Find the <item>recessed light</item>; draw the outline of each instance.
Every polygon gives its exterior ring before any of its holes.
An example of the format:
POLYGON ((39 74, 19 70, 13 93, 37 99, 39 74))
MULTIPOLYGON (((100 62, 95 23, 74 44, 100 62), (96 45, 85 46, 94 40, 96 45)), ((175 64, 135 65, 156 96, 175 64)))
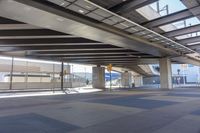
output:
POLYGON ((80 13, 84 13, 84 11, 80 9, 78 10, 80 13))
POLYGON ((64 2, 59 5, 61 6, 65 5, 65 2, 64 2))

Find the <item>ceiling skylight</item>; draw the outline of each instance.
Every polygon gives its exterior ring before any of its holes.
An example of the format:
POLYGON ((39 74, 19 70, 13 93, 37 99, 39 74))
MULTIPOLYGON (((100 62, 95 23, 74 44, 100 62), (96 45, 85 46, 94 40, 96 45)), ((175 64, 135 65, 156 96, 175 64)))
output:
POLYGON ((187 34, 185 35, 178 36, 175 38, 179 40, 183 39, 187 39, 188 38, 200 36, 200 32, 196 32, 194 33, 187 34))
POLYGON ((184 20, 173 23, 173 25, 175 25, 178 29, 191 26, 194 25, 200 24, 200 22, 198 18, 197 17, 194 17, 184 20))
POLYGON ((193 17, 191 18, 179 21, 169 24, 162 26, 158 27, 161 29, 165 31, 165 32, 172 31, 174 30, 183 28, 195 25, 200 24, 200 22, 198 18, 197 17, 193 17))
POLYGON ((162 16, 166 16, 164 15, 170 14, 186 9, 186 8, 180 0, 159 0, 159 2, 156 2, 150 5, 155 11, 160 12, 158 13, 162 16))
POLYGON ((141 8, 137 9, 137 13, 138 12, 142 15, 149 20, 151 20, 164 16, 180 11, 186 9, 186 8, 180 0, 159 0, 158 2, 154 2, 153 4, 148 5, 141 8))

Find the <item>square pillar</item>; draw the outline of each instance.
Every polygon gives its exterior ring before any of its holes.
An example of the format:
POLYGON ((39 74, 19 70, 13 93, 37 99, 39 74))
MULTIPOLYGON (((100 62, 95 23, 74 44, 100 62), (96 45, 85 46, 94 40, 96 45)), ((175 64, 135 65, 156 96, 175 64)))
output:
POLYGON ((172 73, 171 66, 171 62, 169 58, 162 58, 162 60, 161 58, 159 62, 160 68, 160 88, 165 89, 170 89, 174 88, 172 86, 172 73))
POLYGON ((141 75, 136 75, 138 76, 134 76, 134 81, 135 87, 138 87, 143 86, 143 76, 141 75))
POLYGON ((132 85, 131 86, 132 78, 131 73, 130 73, 127 71, 125 71, 125 72, 121 74, 121 81, 122 87, 126 87, 130 88, 132 85))
POLYGON ((101 89, 105 89, 105 68, 104 67, 96 66, 98 67, 93 67, 92 70, 92 84, 93 88, 101 89))

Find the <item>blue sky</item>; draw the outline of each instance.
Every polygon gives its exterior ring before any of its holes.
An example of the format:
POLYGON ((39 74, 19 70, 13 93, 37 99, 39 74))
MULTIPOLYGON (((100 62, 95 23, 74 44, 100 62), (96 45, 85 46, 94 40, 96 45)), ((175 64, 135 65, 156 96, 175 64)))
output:
MULTIPOLYGON (((170 6, 169 7, 169 13, 173 13, 187 8, 182 4, 183 3, 179 0, 159 0, 160 8, 164 7, 166 5, 170 6)), ((152 4, 151 5, 155 10, 156 8, 156 2, 152 4)), ((167 13, 163 12, 162 15, 166 14, 167 13)))
MULTIPOLYGON (((169 14, 179 11, 186 9, 185 5, 179 0, 159 0, 160 8, 162 8, 167 5, 168 5, 169 9, 169 14)), ((186 20, 186 24, 187 26, 199 24, 200 23, 199 18, 198 20, 195 16, 194 18, 191 18, 186 20)), ((180 21, 172 24, 176 25, 179 28, 183 28, 184 24, 183 21, 180 21)), ((151 7, 156 10, 157 9, 156 6, 157 8, 156 4, 157 6, 156 2, 152 4, 151 3, 151 7)), ((164 11, 160 13, 162 16, 166 15, 166 12, 164 11)))

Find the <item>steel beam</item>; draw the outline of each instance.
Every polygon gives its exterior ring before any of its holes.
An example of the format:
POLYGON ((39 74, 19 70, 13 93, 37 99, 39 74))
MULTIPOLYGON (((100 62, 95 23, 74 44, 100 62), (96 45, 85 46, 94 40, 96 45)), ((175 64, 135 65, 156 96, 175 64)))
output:
POLYGON ((38 27, 32 25, 26 24, 0 24, 0 30, 16 30, 29 29, 40 29, 42 28, 38 27))
MULTIPOLYGON (((138 57, 130 57, 126 55, 123 56, 121 55, 122 56, 118 55, 113 56, 112 55, 108 56, 94 56, 96 57, 92 56, 75 57, 71 56, 73 57, 64 57, 64 59, 69 60, 74 60, 79 59, 81 60, 84 59, 82 60, 87 59, 98 59, 96 60, 101 59, 125 59, 123 60, 128 59, 138 59, 138 57)), ((156 57, 144 57, 148 59, 154 58, 156 57)))
POLYGON ((68 53, 63 54, 65 53, 61 54, 35 54, 37 53, 32 54, 28 54, 26 55, 31 56, 46 57, 69 57, 74 56, 78 57, 87 56, 102 56, 100 55, 104 56, 113 55, 113 56, 118 55, 124 55, 133 54, 132 58, 133 56, 134 58, 134 53, 130 52, 119 52, 121 53, 117 52, 108 53, 102 52, 103 53, 91 52, 82 53, 78 52, 79 53, 74 52, 70 53, 66 52, 68 53))
POLYGON ((41 36, 0 36, 0 39, 41 39, 39 38, 44 39, 45 38, 46 39, 51 38, 49 39, 56 38, 66 38, 64 39, 69 38, 75 37, 76 36, 68 35, 43 35, 41 36))
POLYGON ((80 43, 78 44, 84 43, 82 44, 87 43, 99 44, 101 43, 91 40, 82 38, 72 37, 70 38, 51 38, 45 39, 47 38, 31 39, 0 39, 0 46, 27 46, 31 44, 32 45, 41 45, 43 44, 50 45, 70 43, 72 44, 75 43, 80 43))
POLYGON ((195 59, 191 60, 191 58, 187 57, 179 56, 181 57, 176 57, 172 58, 172 61, 176 61, 180 63, 188 64, 192 64, 198 66, 200 66, 200 64, 198 60, 193 60, 195 59))
POLYGON ((192 37, 184 39, 179 40, 178 42, 185 45, 191 43, 200 42, 200 37, 198 36, 196 37, 192 37))
MULTIPOLYGON (((155 64, 159 63, 159 58, 141 58, 143 59, 139 58, 133 58, 132 63, 135 64, 133 63, 146 64, 155 64)), ((62 57, 63 60, 67 62, 67 61, 72 62, 78 62, 77 60, 70 60, 63 58, 62 57)), ((119 62, 121 63, 117 62, 120 64, 130 64, 130 62, 119 62)), ((100 61, 92 61, 92 60, 90 61, 94 63, 94 64, 100 61)), ((84 62, 79 62, 80 63, 82 64, 84 62)), ((108 60, 108 64, 109 62, 111 60, 108 60)), ((86 59, 85 61, 87 61, 86 59)), ((115 61, 117 61, 116 59, 115 61)))
POLYGON ((98 59, 105 58, 122 58, 120 57, 129 58, 143 58, 144 55, 146 59, 147 58, 156 58, 153 56, 149 55, 145 55, 141 54, 139 55, 135 54, 134 56, 134 54, 131 56, 128 55, 123 53, 115 54, 116 53, 110 54, 101 54, 97 53, 96 55, 92 54, 80 55, 81 54, 77 55, 73 55, 63 56, 64 58, 69 59, 69 58, 74 59, 78 59, 76 58, 83 59, 93 59, 98 58, 96 59, 100 58, 98 59))
POLYGON ((107 60, 109 61, 103 60, 105 61, 74 61, 72 62, 80 63, 93 64, 103 64, 101 65, 106 64, 114 64, 112 65, 121 64, 125 64, 123 65, 129 64, 130 67, 130 64, 137 64, 138 62, 137 61, 133 61, 129 60, 130 61, 118 60, 119 61, 115 60, 117 61, 107 60))
POLYGON ((194 50, 199 52, 200 48, 200 43, 197 44, 189 46, 188 47, 192 49, 194 49, 194 50))
POLYGON ((120 52, 105 53, 99 53, 95 52, 91 53, 93 52, 89 53, 91 52, 80 53, 80 50, 78 53, 74 52, 72 53, 68 53, 68 52, 64 54, 35 54, 37 53, 31 54, 27 54, 30 55, 42 56, 46 57, 44 56, 49 57, 47 56, 52 57, 62 57, 75 56, 79 56, 80 57, 85 55, 86 56, 92 56, 105 55, 103 56, 110 55, 118 55, 127 54, 131 54, 131 52, 122 52, 118 53, 120 52))
POLYGON ((124 48, 121 48, 106 44, 99 44, 93 45, 95 44, 91 45, 90 44, 86 45, 88 44, 82 45, 75 45, 71 44, 67 45, 63 45, 55 44, 56 45, 38 46, 23 46, 11 47, 9 46, 1 47, 0 51, 20 51, 24 50, 29 51, 67 51, 65 52, 70 51, 77 51, 94 50, 124 50, 124 48))
POLYGON ((197 32, 199 32, 200 30, 200 24, 199 24, 197 25, 196 25, 184 28, 180 29, 167 32, 163 34, 164 36, 168 37, 172 37, 179 36, 192 33, 197 32))
POLYGON ((101 42, 113 45, 143 52, 157 56, 161 56, 171 54, 178 54, 177 52, 163 47, 164 46, 147 41, 141 39, 133 36, 128 35, 125 33, 115 29, 111 28, 104 24, 100 24, 95 21, 74 12, 67 10, 62 10, 61 6, 52 5, 48 5, 48 3, 44 3, 47 1, 35 1, 31 0, 27 1, 21 0, 15 0, 9 5, 9 0, 5 0, 0 2, 0 15, 9 17, 10 18, 16 16, 16 20, 36 25, 40 27, 47 27, 50 29, 66 33, 72 34, 78 36, 95 40, 101 42), (28 8, 30 9, 28 15, 22 13, 28 8), (57 20, 56 18, 60 18, 64 20, 63 22, 57 20), (36 19, 43 14, 44 18, 36 19), (17 16, 22 16, 18 20, 17 16), (22 9, 17 11, 13 9, 22 9), (67 25, 69 26, 63 29, 67 25))
POLYGON ((191 10, 186 9, 175 13, 174 13, 158 18, 141 24, 146 27, 151 28, 157 27, 165 25, 178 21, 193 17, 193 14, 189 11, 191 10))
POLYGON ((118 54, 122 53, 126 53, 126 51, 128 55, 128 53, 137 54, 141 54, 141 53, 130 50, 124 50, 126 49, 122 50, 105 50, 107 51, 102 50, 98 51, 99 50, 91 50, 93 51, 89 50, 79 51, 78 50, 74 51, 66 51, 68 52, 64 51, 43 51, 33 52, 36 54, 64 54, 75 53, 79 54, 80 53, 95 53, 93 54, 98 53, 104 53, 102 54, 109 53, 120 53, 118 54))
POLYGON ((0 16, 0 24, 24 24, 24 23, 13 20, 5 18, 4 18, 0 16))
POLYGON ((159 0, 128 0, 126 1, 121 3, 116 5, 116 6, 110 8, 109 10, 116 13, 120 14, 124 14, 133 10, 135 10, 141 7, 148 5, 157 1, 159 0))
POLYGON ((53 35, 51 36, 56 35, 70 35, 68 34, 67 34, 51 30, 45 29, 23 29, 19 30, 0 30, 0 37, 9 36, 13 36, 11 37, 18 36, 45 36, 50 35, 48 36, 53 35))
POLYGON ((67 59, 64 60, 69 61, 84 62, 100 62, 104 61, 111 62, 120 62, 118 61, 123 62, 125 61, 126 63, 126 61, 129 62, 131 61, 132 62, 137 62, 137 59, 139 58, 125 58, 127 59, 120 58, 116 59, 118 58, 112 59, 113 58, 109 59, 110 58, 106 59, 78 59, 74 60, 73 58, 73 60, 67 59))
POLYGON ((129 59, 122 58, 116 59, 110 59, 108 58, 107 60, 103 59, 93 59, 95 60, 89 59, 83 59, 85 60, 81 59, 73 60, 75 59, 71 60, 73 59, 65 59, 65 61, 70 62, 80 62, 80 63, 82 62, 86 62, 90 64, 93 64, 88 62, 101 62, 105 61, 110 62, 115 62, 127 60, 127 62, 132 61, 132 62, 136 62, 137 58, 129 59))

